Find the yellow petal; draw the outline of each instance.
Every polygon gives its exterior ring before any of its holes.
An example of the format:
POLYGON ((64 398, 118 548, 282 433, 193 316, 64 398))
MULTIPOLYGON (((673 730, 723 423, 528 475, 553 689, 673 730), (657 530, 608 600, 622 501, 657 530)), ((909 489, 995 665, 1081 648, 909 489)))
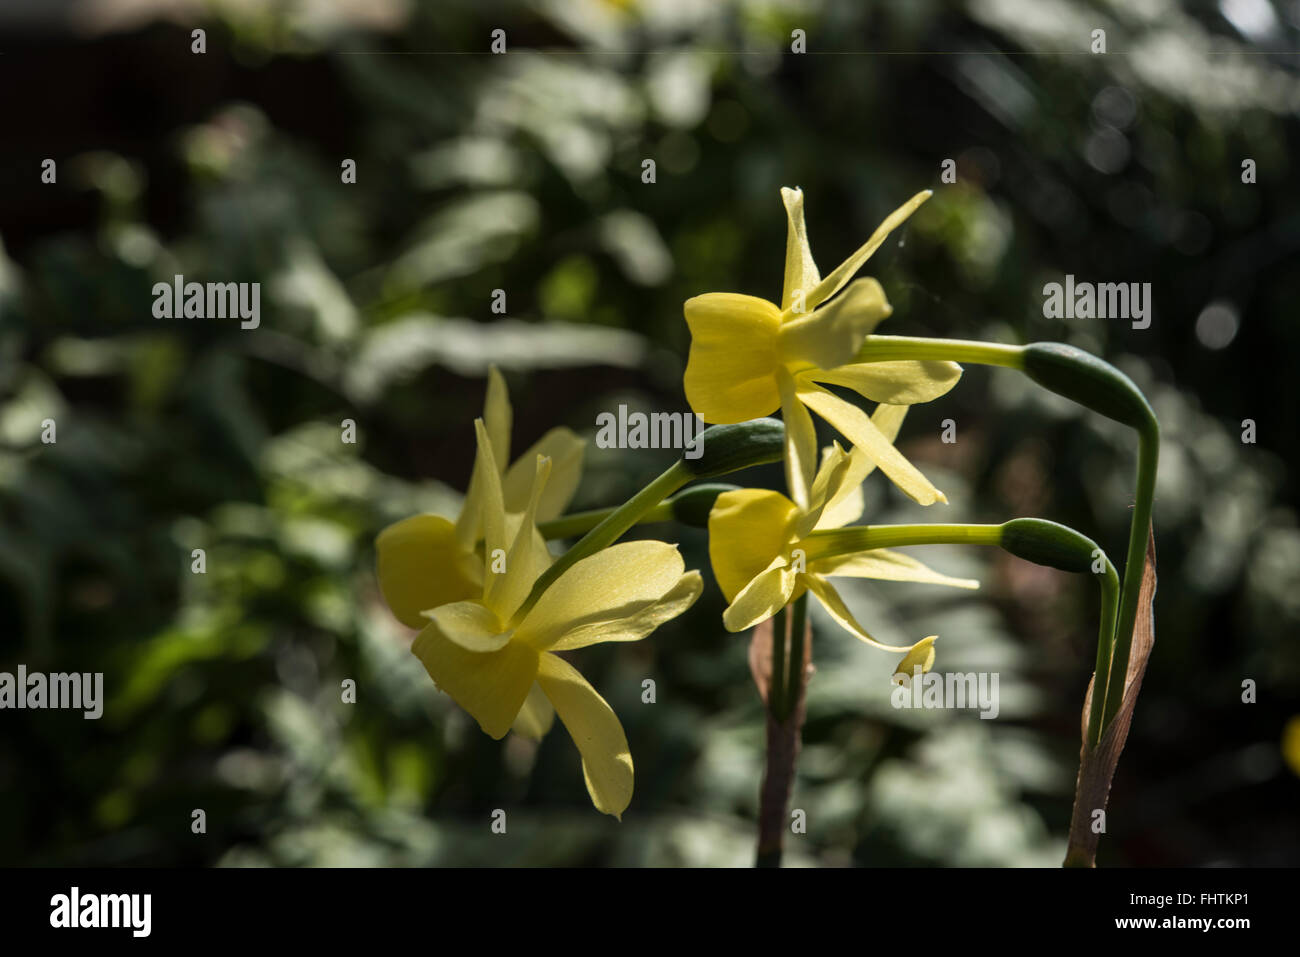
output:
POLYGON ((795 598, 801 575, 782 558, 776 560, 771 567, 762 572, 744 587, 724 612, 723 622, 728 631, 739 632, 753 627, 769 618, 795 598))
MULTIPOLYGON (((807 238, 804 214, 802 189, 783 187, 781 193, 787 216, 788 225, 785 264, 781 310, 785 312, 791 309, 796 292, 802 292, 805 297, 820 282, 820 276, 812 256, 807 238)), ((810 306, 803 311, 811 311, 810 306)))
POLYGON ((887 549, 874 549, 848 555, 816 560, 809 569, 825 577, 853 577, 892 581, 937 584, 966 589, 976 589, 980 586, 977 580, 952 577, 936 572, 912 556, 887 549))
POLYGON ((799 512, 793 502, 776 492, 762 489, 738 489, 725 492, 716 499, 708 520, 708 539, 711 564, 720 588, 728 602, 732 602, 740 591, 771 564, 773 560, 787 551, 799 512))
POLYGON ((476 555, 462 550, 456 536, 455 527, 447 518, 431 515, 416 515, 384 528, 376 540, 377 576, 384 599, 396 618, 408 627, 422 628, 428 623, 419 612, 444 604, 479 596, 482 592, 482 564, 476 555))
POLYGON ((518 714, 537 675, 538 652, 522 643, 513 640, 497 651, 481 653, 467 650, 443 635, 436 622, 430 622, 412 644, 412 653, 418 657, 437 686, 450 696, 476 720, 484 732, 498 740, 509 731, 518 714))
POLYGON ((510 451, 512 424, 512 410, 505 381, 496 366, 489 367, 488 384, 483 417, 496 462, 502 469, 510 459, 510 451))
POLYGON ((963 370, 957 363, 942 361, 918 361, 906 360, 874 363, 854 363, 811 373, 808 377, 820 382, 844 386, 873 401, 905 406, 930 401, 949 392, 957 382, 963 370))
POLYGON ((893 652, 908 652, 911 646, 894 646, 883 644, 870 635, 853 616, 832 584, 820 575, 811 573, 803 576, 809 590, 816 596, 833 619, 851 634, 868 644, 881 650, 893 652))
POLYGON ((874 460, 883 472, 903 491, 920 504, 925 505, 947 500, 894 446, 881 432, 861 409, 814 385, 809 384, 800 388, 799 397, 809 408, 827 421, 874 460))
POLYGON ((832 443, 817 472, 809 498, 809 505, 800 518, 795 527, 795 538, 801 540, 817 526, 826 505, 833 496, 842 491, 842 486, 852 460, 837 443, 832 443))
POLYGON ((677 586, 685 566, 676 546, 656 541, 635 541, 617 544, 575 563, 547 588, 515 629, 516 638, 540 649, 549 649, 572 631, 583 633, 588 644, 601 639, 592 637, 592 629, 608 628, 611 635, 617 635, 621 626, 620 617, 642 613, 645 605, 657 602, 677 586))
POLYGON ((507 512, 520 512, 526 507, 534 477, 536 457, 540 455, 552 460, 552 470, 536 510, 536 521, 543 522, 556 518, 564 513, 577 489, 581 478, 586 442, 567 427, 557 427, 548 431, 510 466, 503 480, 503 494, 507 512))
POLYGON ((580 753, 586 785, 594 807, 619 819, 631 800, 634 778, 633 762, 623 729, 613 710, 576 669, 560 658, 548 653, 541 656, 537 681, 572 737, 580 753))
POLYGON ((843 294, 827 305, 808 314, 787 319, 780 328, 779 340, 781 360, 792 369, 809 366, 827 370, 849 363, 857 353, 865 338, 892 310, 879 283, 875 279, 867 278, 853 282, 843 294))
POLYGON ((501 649, 510 639, 510 634, 503 629, 497 616, 479 601, 467 600, 441 605, 425 612, 425 617, 434 622, 444 636, 466 650, 476 652, 491 652, 501 649))
POLYGON ((494 550, 506 548, 504 517, 505 513, 503 493, 501 483, 501 465, 497 462, 483 418, 475 419, 477 449, 470 482, 456 527, 458 539, 466 550, 473 549, 480 538, 485 542, 485 554, 490 556, 494 550))
POLYGON ((540 741, 552 727, 555 715, 553 707, 538 683, 534 682, 517 717, 512 726, 512 730, 532 740, 540 741))
POLYGON ((776 345, 781 313, 774 304, 755 297, 726 293, 712 293, 688 299, 684 308, 692 339, 684 383, 686 395, 693 410, 709 423, 736 423, 768 415, 780 406, 780 396, 775 374, 777 366, 776 345))
POLYGON ((807 307, 811 310, 829 298, 845 285, 852 276, 879 247, 893 230, 902 224, 922 204, 932 195, 930 189, 917 194, 906 203, 889 215, 881 225, 861 247, 815 287, 808 295, 807 307))
POLYGON ((572 625, 559 640, 548 647, 555 652, 571 650, 602 642, 620 642, 640 640, 655 631, 659 626, 676 617, 689 608, 702 593, 703 583, 699 572, 693 570, 684 574, 673 587, 659 599, 625 605, 572 625))
MULTIPOLYGON (((854 446, 849 454, 849 466, 841 477, 839 487, 833 490, 828 503, 816 524, 816 529, 830 529, 842 527, 858 520, 863 514, 865 505, 861 484, 877 467, 875 461, 861 448, 854 446)), ((892 445, 897 435, 909 407, 888 405, 881 403, 871 415, 871 420, 892 445)))
POLYGON ((494 574, 493 562, 488 562, 487 573, 488 587, 485 591, 485 602, 503 622, 508 622, 527 596, 536 581, 551 564, 551 557, 544 540, 536 529, 535 518, 538 502, 544 490, 550 473, 551 463, 549 459, 538 457, 534 463, 535 476, 530 498, 516 530, 507 556, 505 574, 494 574))
POLYGON ((922 674, 929 672, 933 665, 936 655, 933 645, 938 636, 928 636, 917 643, 911 648, 899 664, 891 680, 895 685, 908 685, 915 676, 915 671, 918 667, 922 674))
POLYGON ((782 397, 782 414, 785 427, 784 444, 784 461, 787 484, 791 499, 801 508, 807 508, 811 486, 815 475, 817 441, 815 427, 807 410, 797 396, 794 382, 783 368, 779 375, 782 397))

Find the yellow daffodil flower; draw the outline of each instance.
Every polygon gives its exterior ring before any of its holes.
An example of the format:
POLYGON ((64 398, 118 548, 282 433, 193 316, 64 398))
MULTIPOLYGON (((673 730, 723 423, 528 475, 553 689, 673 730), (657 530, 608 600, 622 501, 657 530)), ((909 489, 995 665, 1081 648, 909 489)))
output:
POLYGON ((429 598, 411 595, 427 622, 411 647, 435 683, 473 716, 485 733, 499 740, 511 729, 537 739, 549 729, 557 712, 579 749, 588 790, 596 809, 619 818, 630 802, 633 786, 633 763, 622 726, 611 708, 574 667, 557 654, 601 642, 639 640, 688 608, 702 592, 700 573, 686 570, 676 547, 655 540, 616 544, 574 564, 555 580, 528 610, 520 612, 537 579, 550 567, 553 559, 536 527, 536 518, 547 497, 552 460, 537 456, 523 514, 508 515, 505 484, 495 463, 495 445, 482 420, 477 420, 479 478, 477 502, 481 510, 485 563, 483 585, 475 596, 443 604, 435 582, 442 569, 429 568, 429 598))
POLYGON ((753 296, 729 293, 709 293, 687 300, 684 311, 692 339, 684 387, 692 409, 710 423, 729 424, 765 416, 781 408, 786 428, 786 476, 794 502, 808 508, 818 448, 810 410, 831 424, 913 499, 924 505, 947 500, 886 438, 863 411, 822 386, 843 386, 879 403, 902 406, 928 401, 949 391, 961 375, 960 365, 939 361, 891 361, 858 364, 852 361, 867 335, 893 311, 876 279, 849 280, 892 232, 932 194, 922 191, 890 215, 861 248, 823 279, 814 262, 807 239, 801 190, 782 188, 789 225, 781 306, 753 296))
MULTIPOLYGON (((477 594, 483 585, 484 561, 477 544, 482 538, 480 497, 487 478, 481 458, 476 459, 462 511, 454 521, 432 514, 415 515, 383 529, 376 541, 378 578, 384 599, 397 618, 408 627, 423 628, 427 623, 420 613, 435 606, 465 599, 477 594)), ((585 442, 569 429, 559 426, 548 431, 509 467, 493 473, 503 489, 505 512, 516 516, 524 510, 533 478, 535 458, 540 454, 552 460, 551 477, 537 508, 536 520, 540 522, 560 517, 572 499, 581 476, 585 442)), ((489 371, 484 420, 495 462, 505 464, 509 459, 513 415, 504 379, 494 366, 489 371)))
MULTIPOLYGON (((762 489, 742 489, 724 492, 716 501, 708 519, 710 557, 719 586, 730 603, 724 614, 724 626, 735 633, 755 626, 808 591, 820 601, 832 618, 854 636, 881 650, 908 654, 900 668, 921 664, 927 671, 934 658, 919 652, 932 637, 911 646, 889 646, 874 639, 853 616, 829 579, 837 576, 931 583, 963 588, 978 588, 978 582, 941 575, 908 555, 882 548, 818 559, 806 539, 813 531, 839 528, 861 517, 864 506, 860 484, 877 465, 860 446, 847 454, 835 443, 826 453, 812 483, 807 509, 776 492, 762 489)), ((873 416, 876 429, 891 442, 906 408, 882 404, 873 416)))

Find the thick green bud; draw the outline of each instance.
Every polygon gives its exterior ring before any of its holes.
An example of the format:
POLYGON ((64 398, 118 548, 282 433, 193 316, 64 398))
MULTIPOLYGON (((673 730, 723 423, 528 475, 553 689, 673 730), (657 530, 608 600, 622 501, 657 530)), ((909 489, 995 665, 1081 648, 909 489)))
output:
POLYGON ((1142 431, 1147 431, 1155 427, 1155 415, 1146 399, 1131 379, 1107 362, 1078 348, 1060 343, 1035 343, 1023 347, 1023 369, 1031 379, 1048 389, 1117 421, 1142 431))
POLYGON ((691 487, 672 497, 667 503, 671 510, 673 519, 683 524, 701 528, 707 528, 709 516, 717 497, 725 492, 736 490, 740 486, 724 483, 706 483, 691 487))
POLYGON ((1028 518, 1021 518, 1006 522, 1001 527, 1000 545, 1006 552, 1037 564, 1077 573, 1089 573, 1094 571, 1093 564, 1099 556, 1109 564, 1100 548, 1090 539, 1069 527, 1047 520, 1028 518))
POLYGON ((781 461, 784 453, 784 426, 781 421, 771 418, 761 418, 742 423, 710 426, 695 440, 702 445, 702 452, 697 458, 683 457, 678 464, 696 479, 718 477, 750 466, 781 461))

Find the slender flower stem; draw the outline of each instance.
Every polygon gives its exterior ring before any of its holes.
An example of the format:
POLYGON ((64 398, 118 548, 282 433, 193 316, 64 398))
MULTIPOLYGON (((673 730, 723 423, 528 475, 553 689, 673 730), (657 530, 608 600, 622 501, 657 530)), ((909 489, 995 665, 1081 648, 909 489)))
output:
MULTIPOLYGON (((1105 692, 1105 708, 1101 728, 1109 725, 1121 707, 1131 645, 1138 609, 1138 602, 1151 520, 1158 463, 1159 433, 1153 417, 1149 426, 1140 432, 1135 501, 1131 522, 1120 608, 1115 634, 1114 651, 1105 692)), ((1094 700, 1097 693, 1094 685, 1094 700)))
POLYGON ((1095 743, 1121 708, 1144 564, 1154 498, 1159 448, 1159 427, 1154 414, 1142 393, 1123 373, 1099 359, 1072 347, 1054 343, 1036 343, 1024 346, 1004 345, 969 341, 869 335, 854 360, 860 363, 900 360, 944 360, 1018 368, 1040 385, 1137 430, 1139 441, 1136 487, 1118 612, 1111 641, 1098 648, 1098 670, 1094 677, 1093 702, 1089 720, 1089 740, 1095 743), (1102 651, 1110 649, 1103 663, 1102 651))
MULTIPOLYGON (((538 524, 538 529, 545 539, 556 539, 571 538, 589 532, 616 511, 615 507, 573 513, 538 524)), ((673 516, 671 503, 666 501, 652 508, 639 518, 636 524, 646 524, 671 520, 673 516)))
POLYGON ((776 614, 773 619, 771 658, 771 674, 769 682, 768 709, 773 715, 780 716, 784 707, 786 665, 785 661, 787 626, 787 607, 783 606, 776 614))
POLYGON ((992 343, 969 340, 956 340, 916 337, 869 335, 853 361, 859 363, 907 360, 934 360, 963 362, 1023 369, 1023 346, 992 343))
POLYGON ((788 678, 785 684, 785 694, 780 715, 782 722, 789 722, 803 695, 805 674, 804 659, 804 646, 807 606, 807 592, 803 592, 791 606, 791 637, 788 667, 788 678))
POLYGON ((845 528, 814 531, 803 541, 808 562, 869 550, 912 545, 941 544, 1000 545, 1002 526, 973 524, 918 524, 912 525, 857 526, 845 528))
POLYGON ((1104 707, 1109 698, 1108 684, 1099 676, 1110 675, 1112 658, 1114 657, 1117 614, 1120 601, 1120 587, 1119 580, 1113 565, 1107 562, 1105 575, 1101 579, 1101 606, 1102 610, 1091 704, 1088 719, 1087 743, 1093 747, 1099 743, 1102 731, 1104 707))
POLYGON ((581 560, 595 554, 613 543, 667 497, 691 480, 693 476, 690 470, 679 460, 625 503, 612 511, 537 579, 530 593, 514 617, 520 621, 540 598, 542 593, 569 568, 581 560))

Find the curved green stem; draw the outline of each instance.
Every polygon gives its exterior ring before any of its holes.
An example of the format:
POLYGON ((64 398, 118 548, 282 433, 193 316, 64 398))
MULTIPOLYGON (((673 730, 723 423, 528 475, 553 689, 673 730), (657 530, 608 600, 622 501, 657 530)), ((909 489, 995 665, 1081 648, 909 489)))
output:
MULTIPOLYGON (((1121 706, 1144 566, 1158 469, 1159 429, 1153 410, 1133 381, 1108 363, 1077 348, 1056 343, 1035 343, 1024 346, 992 344, 973 341, 877 336, 868 336, 855 360, 862 363, 908 359, 957 361, 1020 369, 1041 386, 1137 430, 1139 444, 1134 506, 1131 520, 1119 608, 1105 670, 1098 670, 1094 677, 1093 706, 1089 721, 1089 739, 1098 740, 1121 706)), ((1103 662, 1099 648, 1099 668, 1103 662)))
POLYGON ((1153 416, 1148 426, 1140 432, 1135 501, 1131 522, 1119 614, 1116 626, 1114 652, 1106 683, 1105 706, 1102 728, 1109 724, 1121 707, 1132 640, 1138 609, 1138 603, 1152 513, 1159 454, 1159 431, 1153 416))
POLYGON ((665 499, 692 479, 693 473, 679 460, 630 499, 607 515, 536 580, 530 593, 514 617, 520 621, 536 603, 543 592, 569 568, 581 560, 592 555, 614 543, 623 534, 665 499))

